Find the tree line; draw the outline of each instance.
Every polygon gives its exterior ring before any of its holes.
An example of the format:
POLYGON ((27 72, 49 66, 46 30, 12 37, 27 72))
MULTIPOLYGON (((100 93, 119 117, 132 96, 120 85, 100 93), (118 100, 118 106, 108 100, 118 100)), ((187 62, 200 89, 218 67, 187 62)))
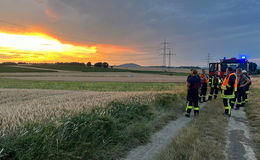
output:
POLYGON ((107 68, 109 67, 109 63, 105 62, 99 62, 92 64, 91 62, 87 62, 85 65, 85 63, 75 62, 65 62, 49 63, 33 63, 19 62, 15 63, 17 62, 3 62, 0 64, 5 65, 11 65, 26 64, 38 64, 45 65, 49 64, 62 65, 80 66, 94 67, 97 68, 107 68))

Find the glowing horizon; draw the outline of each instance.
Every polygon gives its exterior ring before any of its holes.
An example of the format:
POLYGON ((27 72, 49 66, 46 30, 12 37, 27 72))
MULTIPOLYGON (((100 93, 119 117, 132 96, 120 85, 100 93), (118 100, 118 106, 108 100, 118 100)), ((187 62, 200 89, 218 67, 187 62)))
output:
POLYGON ((16 33, 0 32, 0 52, 1 58, 0 62, 8 61, 19 62, 17 61, 28 62, 35 62, 33 63, 42 62, 53 62, 60 61, 64 62, 71 61, 82 61, 88 58, 93 57, 93 54, 97 53, 97 46, 82 46, 76 45, 69 43, 64 43, 57 39, 50 36, 46 34, 37 32, 25 33, 16 33))

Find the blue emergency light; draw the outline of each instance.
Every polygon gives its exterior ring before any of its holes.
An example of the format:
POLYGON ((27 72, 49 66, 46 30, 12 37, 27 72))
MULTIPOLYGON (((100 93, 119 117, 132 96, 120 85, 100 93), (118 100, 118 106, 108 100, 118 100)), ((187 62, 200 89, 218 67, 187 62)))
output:
POLYGON ((241 56, 241 59, 246 59, 246 56, 241 56))

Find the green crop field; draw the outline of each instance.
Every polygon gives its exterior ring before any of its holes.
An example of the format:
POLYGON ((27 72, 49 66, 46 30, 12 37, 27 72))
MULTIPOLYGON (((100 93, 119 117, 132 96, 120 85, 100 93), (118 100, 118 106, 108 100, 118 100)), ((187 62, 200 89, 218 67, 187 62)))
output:
POLYGON ((139 83, 117 82, 92 82, 62 81, 47 81, 27 80, 23 80, 9 79, 1 78, 0 81, 0 88, 10 88, 31 89, 46 89, 67 90, 79 90, 100 91, 161 91, 172 90, 176 90, 180 87, 184 87, 184 83, 139 83))
POLYGON ((74 71, 91 72, 129 72, 138 73, 155 74, 169 75, 178 76, 184 76, 188 75, 188 73, 176 72, 172 72, 154 71, 144 71, 140 70, 126 69, 119 69, 103 68, 87 67, 83 65, 75 65, 57 64, 33 64, 32 67, 43 68, 50 69, 65 70, 74 71))
POLYGON ((56 72, 52 70, 43 70, 39 69, 23 68, 13 66, 5 65, 0 65, 0 73, 2 72, 6 73, 7 72, 56 72))

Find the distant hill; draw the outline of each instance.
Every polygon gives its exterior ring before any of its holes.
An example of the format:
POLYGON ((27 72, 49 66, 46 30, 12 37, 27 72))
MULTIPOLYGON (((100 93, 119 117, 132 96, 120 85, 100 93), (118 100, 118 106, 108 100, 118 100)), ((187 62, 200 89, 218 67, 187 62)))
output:
POLYGON ((135 68, 142 67, 140 65, 133 63, 128 63, 126 64, 122 64, 117 66, 120 67, 126 67, 127 69, 127 67, 131 68, 135 68))

